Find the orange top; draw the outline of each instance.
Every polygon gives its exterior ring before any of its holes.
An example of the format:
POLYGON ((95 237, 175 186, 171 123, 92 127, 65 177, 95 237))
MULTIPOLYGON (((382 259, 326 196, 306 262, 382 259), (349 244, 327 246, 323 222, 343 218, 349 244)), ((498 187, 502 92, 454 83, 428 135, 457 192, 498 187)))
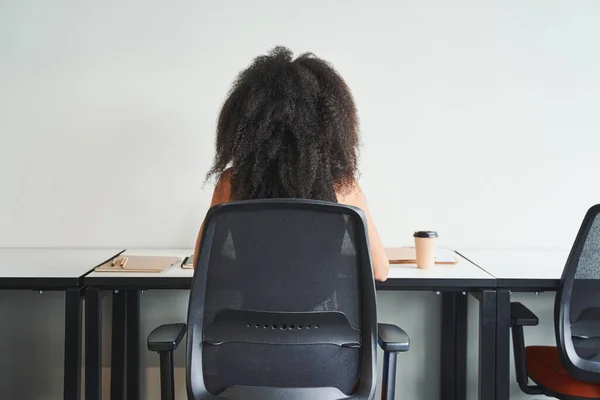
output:
MULTIPOLYGON (((338 203, 357 207, 363 210, 367 218, 369 241, 373 270, 375 279, 379 281, 386 281, 389 271, 389 262, 367 206, 366 200, 363 192, 357 182, 351 190, 344 190, 344 193, 336 193, 338 203)), ((211 206, 232 201, 231 196, 231 173, 228 169, 221 176, 216 186, 212 197, 211 206)), ((198 236, 194 253, 196 258, 199 251, 199 247, 202 233, 202 225, 198 236)), ((196 264, 196 260, 194 260, 194 265, 196 264)))

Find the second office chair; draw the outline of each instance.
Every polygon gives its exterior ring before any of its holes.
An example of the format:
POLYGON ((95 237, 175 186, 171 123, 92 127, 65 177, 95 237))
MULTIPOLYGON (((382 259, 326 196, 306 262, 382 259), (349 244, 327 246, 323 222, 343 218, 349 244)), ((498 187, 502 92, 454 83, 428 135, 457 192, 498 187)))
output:
POLYGON ((557 346, 524 346, 523 327, 538 325, 538 318, 521 303, 511 303, 511 324, 517 380, 521 389, 527 394, 543 394, 565 400, 600 399, 600 205, 596 205, 589 210, 585 217, 571 251, 561 278, 555 301, 555 329, 557 346), (537 385, 528 385, 528 378, 534 381, 537 385))

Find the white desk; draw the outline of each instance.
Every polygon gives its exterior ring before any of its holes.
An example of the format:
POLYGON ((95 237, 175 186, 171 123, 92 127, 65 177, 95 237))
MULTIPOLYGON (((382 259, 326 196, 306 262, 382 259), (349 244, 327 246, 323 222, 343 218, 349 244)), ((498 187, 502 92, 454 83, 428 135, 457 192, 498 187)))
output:
POLYGON ((553 290, 557 287, 569 254, 569 250, 462 250, 458 252, 497 279, 497 287, 515 290, 553 290))
POLYGON ((100 306, 101 293, 109 291, 113 293, 113 313, 111 358, 113 367, 111 371, 111 394, 127 386, 127 399, 140 399, 140 375, 139 358, 140 342, 139 319, 139 291, 146 289, 190 289, 193 276, 193 269, 182 269, 181 264, 186 257, 193 254, 193 249, 128 249, 122 254, 127 255, 162 256, 171 256, 180 257, 182 261, 159 273, 107 272, 92 272, 83 279, 86 287, 86 312, 85 316, 86 334, 85 348, 86 356, 86 373, 85 377, 86 399, 97 400, 101 399, 101 346, 102 342, 101 325, 102 318, 100 306), (122 367, 127 364, 127 371, 122 367))
MULTIPOLYGON (((377 282, 377 288, 384 290, 436 290, 453 289, 458 291, 473 288, 479 289, 495 287, 495 280, 493 276, 461 256, 457 254, 456 256, 458 263, 453 265, 436 265, 429 269, 418 269, 416 264, 390 264, 390 273, 387 282, 377 282)), ((92 272, 85 277, 85 284, 96 287, 116 290, 123 289, 190 289, 193 275, 193 269, 182 269, 178 263, 160 273, 100 272, 92 272)), ((181 257, 182 261, 186 257, 193 254, 193 249, 127 249, 123 255, 166 256, 181 257)))
POLYGON ((495 281, 494 277, 468 260, 456 253, 457 264, 450 265, 440 264, 428 269, 418 269, 416 264, 394 264, 390 265, 390 272, 387 282, 377 282, 377 289, 402 290, 447 290, 468 291, 468 289, 473 289, 495 288, 495 281))
POLYGON ((496 400, 508 400, 510 396, 509 390, 510 384, 510 311, 511 291, 527 291, 534 292, 546 290, 556 290, 569 254, 569 250, 461 250, 460 253, 496 278, 496 335, 495 339, 497 356, 495 368, 496 380, 496 400))
POLYGON ((123 249, 59 249, 37 248, 0 248, 0 289, 62 289, 79 287, 81 283, 81 278, 94 268, 119 253, 123 249))
POLYGON ((485 345, 494 342, 496 327, 495 321, 496 313, 496 279, 490 274, 460 255, 456 253, 457 265, 435 265, 428 269, 418 269, 416 265, 408 264, 396 264, 390 266, 390 272, 387 282, 377 282, 377 289, 398 290, 432 290, 441 292, 442 313, 441 322, 441 399, 462 399, 466 397, 466 387, 467 309, 467 292, 472 294, 479 302, 479 383, 479 399, 494 399, 496 390, 496 382, 495 367, 496 359, 495 346, 485 345))
POLYGON ((81 348, 82 336, 81 332, 82 320, 82 278, 92 269, 110 259, 122 251, 118 249, 55 249, 33 248, 1 248, 0 253, 0 289, 11 290, 58 290, 65 291, 64 381, 63 398, 70 400, 79 400, 81 396, 81 348))
MULTIPOLYGON (((457 255, 458 264, 452 265, 438 265, 426 270, 417 269, 415 264, 391 265, 388 281, 377 283, 377 290, 424 290, 441 292, 442 312, 442 385, 441 392, 445 398, 465 398, 466 354, 467 292, 473 293, 480 302, 480 344, 492 342, 495 334, 495 278, 461 256, 457 255)), ((190 289, 194 270, 181 268, 176 265, 160 273, 92 272, 83 280, 88 287, 86 291, 86 372, 86 400, 96 400, 101 398, 100 387, 101 333, 100 292, 113 291, 113 336, 112 359, 119 365, 125 363, 126 348, 127 371, 111 369, 111 387, 118 388, 123 386, 124 378, 127 382, 128 398, 139 398, 139 291, 145 289, 190 289)), ((495 349, 490 346, 480 346, 480 372, 481 377, 480 398, 487 399, 494 395, 495 377, 492 367, 495 362, 495 349)), ((126 250, 125 255, 154 255, 187 257, 193 253, 192 249, 163 249, 143 250, 126 250)))
POLYGON ((182 261, 175 264, 171 267, 159 273, 143 272, 100 272, 94 271, 87 275, 84 279, 85 284, 91 286, 101 289, 115 290, 126 289, 190 289, 193 275, 193 269, 185 269, 181 268, 181 262, 188 256, 193 255, 193 249, 128 249, 122 253, 126 255, 159 256, 180 257, 182 261))

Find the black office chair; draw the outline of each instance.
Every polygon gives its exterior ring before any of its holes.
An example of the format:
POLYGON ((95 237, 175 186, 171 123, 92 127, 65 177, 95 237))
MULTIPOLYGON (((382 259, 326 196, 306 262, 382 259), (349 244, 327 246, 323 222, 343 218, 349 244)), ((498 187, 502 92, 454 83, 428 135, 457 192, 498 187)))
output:
MULTIPOLYGON (((394 399, 396 355, 409 349, 409 339, 404 331, 393 325, 377 324, 375 288, 370 258, 365 217, 360 209, 319 201, 289 199, 248 201, 219 205, 210 209, 205 220, 200 252, 194 275, 188 311, 187 368, 187 392, 190 399, 237 399, 252 400, 287 399, 308 400, 331 399, 374 399, 376 383, 376 337, 384 352, 383 399, 394 399)), ((186 324, 174 324, 158 327, 148 336, 148 349, 160 353, 162 399, 173 399, 173 352, 185 334, 186 324)))
POLYGON ((516 375, 519 386, 527 394, 543 394, 565 400, 600 399, 600 204, 591 208, 585 217, 571 251, 561 278, 555 301, 555 326, 557 346, 524 346, 523 326, 534 326, 538 324, 538 318, 521 303, 511 303, 511 324, 513 339, 516 375), (529 378, 538 385, 528 385, 528 377, 529 378))

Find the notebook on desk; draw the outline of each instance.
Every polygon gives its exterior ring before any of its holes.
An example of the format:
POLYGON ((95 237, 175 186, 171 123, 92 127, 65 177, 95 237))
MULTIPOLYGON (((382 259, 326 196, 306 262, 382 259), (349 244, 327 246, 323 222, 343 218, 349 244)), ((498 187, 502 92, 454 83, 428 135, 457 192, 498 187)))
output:
POLYGON ((181 257, 152 256, 120 255, 95 268, 95 271, 102 272, 121 272, 125 273, 129 272, 158 273, 162 272, 177 263, 181 261, 181 257))
MULTIPOLYGON (((386 248, 385 252, 389 260, 390 264, 416 264, 416 253, 414 247, 402 247, 398 248, 386 248)), ((452 250, 444 249, 436 249, 436 264, 456 264, 457 261, 452 250)))

